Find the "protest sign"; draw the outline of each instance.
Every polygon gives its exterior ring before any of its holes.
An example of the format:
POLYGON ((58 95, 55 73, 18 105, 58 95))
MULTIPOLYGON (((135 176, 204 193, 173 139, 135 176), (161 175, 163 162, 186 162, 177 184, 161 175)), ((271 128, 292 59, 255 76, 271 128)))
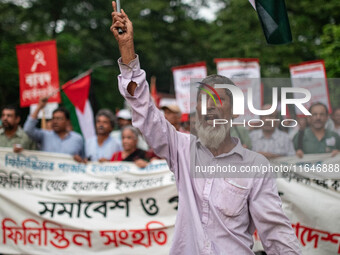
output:
POLYGON ((173 175, 164 161, 154 162, 142 171, 132 163, 102 163, 78 164, 67 155, 38 152, 26 152, 22 154, 13 154, 10 149, 0 148, 0 220, 2 228, 1 233, 0 253, 23 253, 40 254, 44 253, 65 254, 167 254, 171 243, 177 208, 177 194, 173 175))
MULTIPOLYGON (((252 87, 252 97, 254 104, 255 109, 260 109, 262 105, 263 99, 263 91, 261 83, 260 67, 258 59, 227 58, 219 58, 214 60, 217 66, 217 74, 225 76, 232 80, 242 91, 245 98, 249 97, 248 96, 248 89, 252 87)), ((244 119, 248 120, 252 119, 257 116, 250 112, 249 108, 246 104, 247 100, 245 100, 245 111, 244 115, 239 117, 234 120, 239 121, 244 119)))
MULTIPOLYGON (((296 65, 290 65, 290 71, 292 83, 292 86, 298 88, 304 88, 308 90, 311 94, 311 99, 304 105, 307 109, 314 103, 319 102, 324 103, 328 108, 331 113, 331 107, 328 86, 326 74, 325 65, 323 59, 318 61, 310 61, 306 62, 296 65)), ((297 115, 302 115, 302 112, 297 108, 295 108, 297 115)), ((295 94, 294 95, 295 98, 299 98, 299 95, 295 94)))
POLYGON ((56 41, 49 41, 39 42, 17 45, 16 47, 18 60, 20 87, 20 107, 26 107, 38 103, 40 97, 48 96, 54 93, 54 95, 49 98, 48 102, 60 102, 59 83, 56 41))
POLYGON ((198 94, 196 86, 193 93, 193 88, 190 89, 191 79, 204 79, 207 75, 207 68, 205 62, 200 62, 181 66, 174 67, 172 68, 177 104, 181 110, 182 114, 186 114, 190 113, 190 109, 195 109, 194 102, 191 102, 190 97, 190 93, 198 94))
MULTIPOLYGON (((144 169, 140 169, 130 162, 77 164, 69 155, 29 151, 19 154, 13 153, 11 148, 0 148, 0 220, 1 224, 0 237, 0 253, 16 254, 21 253, 42 254, 46 253, 61 254, 168 254, 172 242, 178 199, 174 177, 164 160, 154 161, 144 169)), ((283 209, 290 220, 300 243, 304 254, 313 255, 340 254, 340 214, 340 189, 339 172, 340 156, 331 158, 329 154, 306 155, 302 160, 295 157, 284 157, 273 160, 272 165, 287 165, 308 167, 310 173, 286 172, 276 180, 283 209), (311 170, 320 163, 334 169, 331 175, 311 170)), ((261 250, 259 235, 254 233, 255 250, 261 250)))
MULTIPOLYGON (((340 203, 340 175, 339 171, 340 163, 340 156, 332 157, 328 154, 307 154, 301 159, 294 157, 283 157, 275 159, 271 163, 278 166, 281 165, 292 166, 291 170, 296 166, 297 171, 292 171, 281 174, 281 178, 277 178, 277 183, 278 191, 282 201, 283 210, 290 220, 297 237, 300 242, 302 248, 303 254, 314 255, 340 254, 340 226, 338 223, 340 220, 340 203)), ((255 244, 256 250, 261 250, 261 244, 258 235, 255 235, 255 244)))

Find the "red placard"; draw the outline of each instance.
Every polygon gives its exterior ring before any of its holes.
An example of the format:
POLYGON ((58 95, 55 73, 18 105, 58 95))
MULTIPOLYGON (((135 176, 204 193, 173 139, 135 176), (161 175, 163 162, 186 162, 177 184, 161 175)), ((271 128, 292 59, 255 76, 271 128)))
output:
POLYGON ((26 107, 39 102, 39 97, 48 96, 54 93, 54 95, 49 98, 48 102, 60 102, 59 83, 56 40, 39 42, 17 45, 16 47, 18 60, 20 85, 20 107, 26 107))

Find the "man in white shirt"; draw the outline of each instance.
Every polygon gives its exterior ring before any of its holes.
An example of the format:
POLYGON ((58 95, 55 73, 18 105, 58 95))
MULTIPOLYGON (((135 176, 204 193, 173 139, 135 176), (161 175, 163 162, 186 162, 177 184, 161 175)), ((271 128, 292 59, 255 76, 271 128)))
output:
MULTIPOLYGON (((178 191, 179 201, 173 244, 169 254, 194 254, 210 255, 231 254, 252 255, 253 235, 256 227, 267 253, 278 255, 297 255, 301 253, 296 236, 287 217, 283 213, 274 178, 216 178, 212 176, 204 178, 194 178, 190 165, 203 166, 231 165, 239 167, 246 165, 269 165, 268 160, 261 155, 243 148, 239 140, 230 136, 230 129, 226 126, 214 129, 210 124, 211 116, 231 120, 232 97, 223 89, 216 89, 221 97, 222 104, 215 107, 211 98, 207 104, 207 117, 198 114, 196 120, 202 124, 196 126, 198 137, 193 136, 179 132, 170 124, 152 102, 146 78, 145 72, 140 68, 139 59, 134 50, 132 23, 124 12, 120 13, 116 12, 116 5, 113 1, 114 12, 112 14, 113 23, 111 29, 118 43, 122 57, 118 61, 121 73, 118 78, 120 92, 125 97, 132 109, 132 124, 141 131, 149 144, 159 156, 166 159, 171 171, 174 173, 178 191), (119 34, 117 29, 122 29, 125 33, 119 34), (206 132, 208 128, 213 132, 206 132)), ((217 84, 230 84, 230 80, 225 77, 217 75, 212 75, 203 80, 210 86, 217 84)), ((201 112, 199 101, 197 107, 197 112, 201 112)))
MULTIPOLYGON (((279 121, 267 121, 273 119, 278 119, 278 114, 276 110, 275 112, 270 115, 266 115, 260 117, 264 124, 260 129, 255 130, 250 133, 250 137, 252 141, 252 149, 257 152, 263 155, 269 159, 271 159, 282 156, 291 156, 295 155, 295 152, 293 143, 290 139, 288 134, 282 131, 277 128, 279 121)), ((271 108, 271 105, 264 105, 261 110, 266 110, 271 108)))

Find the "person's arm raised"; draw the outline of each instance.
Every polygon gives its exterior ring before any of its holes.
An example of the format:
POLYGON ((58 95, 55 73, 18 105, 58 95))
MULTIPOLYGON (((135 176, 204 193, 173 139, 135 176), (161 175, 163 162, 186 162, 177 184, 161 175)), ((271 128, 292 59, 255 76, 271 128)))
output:
POLYGON ((135 54, 133 40, 133 30, 132 23, 124 11, 121 13, 116 12, 116 4, 113 2, 112 24, 111 29, 118 43, 121 55, 121 58, 117 61, 121 72, 118 78, 118 83, 119 91, 126 100, 131 108, 132 112, 132 125, 140 130, 149 145, 159 157, 166 159, 172 171, 177 175, 180 162, 184 161, 184 157, 188 158, 189 146, 190 140, 188 135, 178 133, 172 125, 166 120, 164 116, 154 104, 151 98, 147 81, 145 71, 140 68, 139 57, 135 54), (124 33, 119 35, 118 28, 121 28, 124 33))
MULTIPOLYGON (((130 62, 136 58, 134 47, 133 34, 133 27, 132 23, 122 8, 121 13, 117 12, 116 4, 113 0, 112 5, 114 12, 111 13, 112 19, 112 25, 110 29, 114 35, 118 44, 122 59, 122 63, 128 66, 130 62), (121 28, 123 32, 122 34, 119 34, 118 29, 121 28)), ((127 89, 130 95, 134 96, 134 92, 137 86, 136 82, 131 82, 127 89)))
POLYGON ((30 138, 37 142, 41 142, 43 138, 44 134, 43 135, 44 131, 36 127, 38 120, 37 120, 40 110, 44 108, 46 106, 49 97, 43 97, 39 99, 39 102, 37 107, 33 113, 28 117, 24 125, 24 131, 28 134, 30 138))
POLYGON ((31 115, 31 116, 33 119, 37 119, 38 117, 39 112, 45 107, 48 101, 49 97, 43 97, 39 99, 39 102, 35 110, 31 115))

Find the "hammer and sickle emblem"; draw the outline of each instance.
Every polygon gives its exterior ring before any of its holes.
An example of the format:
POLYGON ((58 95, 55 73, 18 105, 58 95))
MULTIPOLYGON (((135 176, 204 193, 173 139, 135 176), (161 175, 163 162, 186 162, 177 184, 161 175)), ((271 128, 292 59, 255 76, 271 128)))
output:
POLYGON ((38 65, 40 64, 44 66, 46 66, 45 56, 44 55, 43 51, 42 51, 39 49, 33 49, 31 52, 32 55, 34 55, 34 62, 31 68, 31 72, 35 72, 37 68, 38 65))

